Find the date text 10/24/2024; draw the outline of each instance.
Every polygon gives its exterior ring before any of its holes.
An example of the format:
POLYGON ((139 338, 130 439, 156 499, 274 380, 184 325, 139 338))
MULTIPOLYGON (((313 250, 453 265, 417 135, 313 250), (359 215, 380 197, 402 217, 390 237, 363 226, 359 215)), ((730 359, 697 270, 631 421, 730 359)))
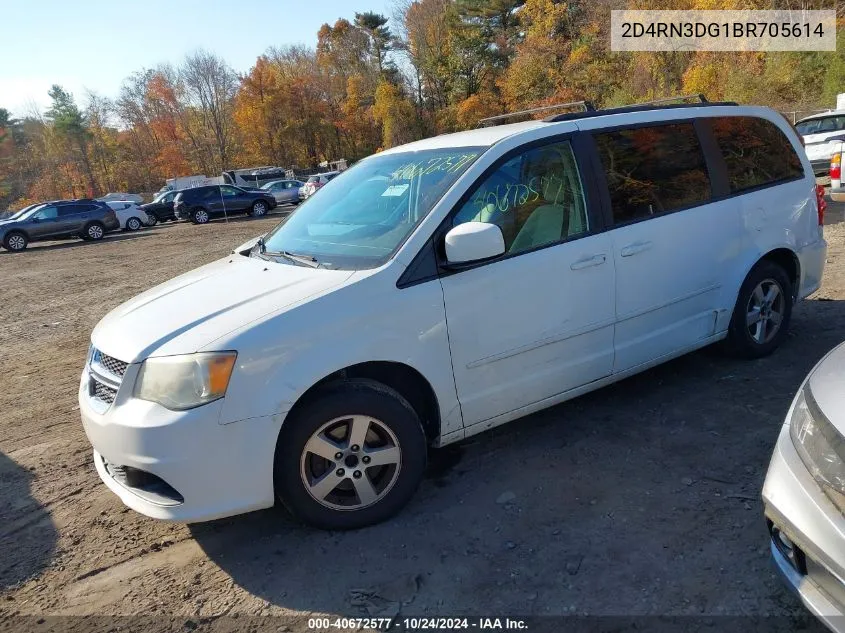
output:
POLYGON ((318 617, 308 619, 308 629, 316 631, 344 631, 348 630, 361 631, 384 631, 396 628, 407 631, 485 630, 494 631, 512 630, 519 631, 526 631, 528 626, 525 620, 517 618, 479 617, 468 618, 464 617, 407 617, 385 618, 374 617, 368 618, 318 617))

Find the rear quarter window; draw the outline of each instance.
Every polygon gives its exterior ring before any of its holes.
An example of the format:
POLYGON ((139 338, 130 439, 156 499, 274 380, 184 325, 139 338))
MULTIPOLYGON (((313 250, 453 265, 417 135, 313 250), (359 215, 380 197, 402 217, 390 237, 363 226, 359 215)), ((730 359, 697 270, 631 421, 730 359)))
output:
POLYGON ((721 153, 725 161, 731 194, 804 177, 804 171, 800 160, 788 138, 776 125, 765 119, 753 117, 718 117, 711 120, 712 128, 721 153))
POLYGON ((615 224, 623 224, 705 203, 711 199, 711 184, 703 153, 693 124, 684 122, 648 126, 596 133, 594 137, 606 177, 615 224))

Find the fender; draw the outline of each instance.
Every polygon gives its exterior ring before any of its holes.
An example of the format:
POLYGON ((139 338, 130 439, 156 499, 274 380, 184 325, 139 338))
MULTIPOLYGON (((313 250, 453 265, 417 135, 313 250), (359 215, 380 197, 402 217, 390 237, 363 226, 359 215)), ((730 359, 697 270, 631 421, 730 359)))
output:
POLYGON ((216 349, 236 349, 239 355, 221 414, 220 423, 225 424, 240 420, 288 412, 307 390, 324 378, 347 367, 365 362, 382 361, 400 363, 415 369, 429 382, 438 400, 442 435, 463 429, 452 370, 442 290, 438 279, 400 290, 395 288, 393 275, 361 271, 344 287, 242 327, 222 340, 213 342, 216 349), (377 299, 380 310, 372 310, 377 299))

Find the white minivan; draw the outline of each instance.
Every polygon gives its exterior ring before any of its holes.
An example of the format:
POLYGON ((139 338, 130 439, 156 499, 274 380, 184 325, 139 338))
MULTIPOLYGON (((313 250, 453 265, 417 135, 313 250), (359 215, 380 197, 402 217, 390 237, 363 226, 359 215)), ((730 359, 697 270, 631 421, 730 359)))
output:
POLYGON ((747 359, 769 355, 785 338, 794 302, 819 288, 826 251, 813 173, 796 134, 782 116, 764 107, 682 104, 588 111, 434 137, 372 155, 337 177, 271 231, 225 257, 151 289, 110 312, 95 328, 79 391, 81 415, 100 477, 129 507, 155 518, 194 522, 272 506, 278 499, 298 518, 326 529, 354 528, 386 519, 408 502, 424 473, 428 446, 442 446, 598 388, 718 340, 747 359))

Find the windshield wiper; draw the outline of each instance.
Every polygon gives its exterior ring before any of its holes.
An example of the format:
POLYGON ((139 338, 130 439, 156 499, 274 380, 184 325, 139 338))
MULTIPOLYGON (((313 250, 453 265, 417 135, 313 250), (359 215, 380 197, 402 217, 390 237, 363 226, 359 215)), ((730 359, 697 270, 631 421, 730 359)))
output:
POLYGON ((287 251, 267 251, 262 237, 257 244, 259 248, 259 254, 266 257, 282 257, 299 264, 305 265, 313 268, 317 268, 321 265, 313 256, 298 254, 287 251))
POLYGON ((288 251, 270 252, 264 251, 268 254, 273 255, 280 255, 290 260, 307 265, 313 268, 317 268, 321 265, 314 256, 292 253, 288 251))

